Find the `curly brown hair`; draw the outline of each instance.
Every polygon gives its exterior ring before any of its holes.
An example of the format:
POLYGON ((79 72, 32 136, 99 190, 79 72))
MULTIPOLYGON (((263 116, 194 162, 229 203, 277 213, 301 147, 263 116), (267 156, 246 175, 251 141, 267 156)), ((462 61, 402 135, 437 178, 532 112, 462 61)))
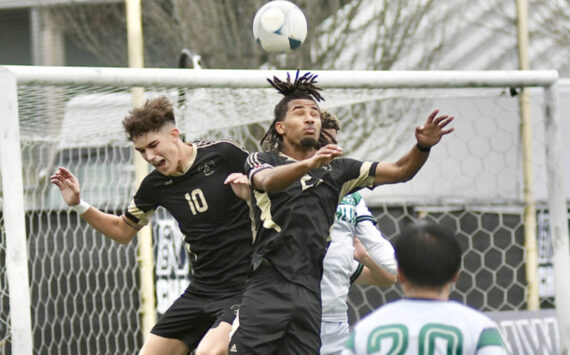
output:
POLYGON ((283 81, 276 77, 266 79, 275 89, 284 96, 274 108, 274 119, 261 141, 261 146, 267 141, 268 149, 276 151, 281 150, 282 142, 282 137, 275 129, 275 123, 281 121, 285 118, 287 111, 289 102, 298 99, 308 99, 315 102, 324 101, 324 99, 319 92, 321 88, 315 85, 317 76, 308 72, 299 77, 300 70, 297 70, 295 79, 292 83, 289 73, 287 73, 287 80, 283 81))
POLYGON ((324 130, 327 129, 333 129, 338 132, 341 128, 340 122, 338 118, 333 114, 323 109, 320 114, 321 122, 321 133, 319 137, 319 148, 331 143, 337 144, 336 139, 333 138, 329 133, 324 130))
POLYGON ((127 116, 123 119, 122 123, 128 140, 131 141, 134 139, 150 132, 157 132, 168 123, 175 124, 175 118, 172 105, 165 96, 162 96, 157 98, 147 100, 143 106, 131 110, 127 116))

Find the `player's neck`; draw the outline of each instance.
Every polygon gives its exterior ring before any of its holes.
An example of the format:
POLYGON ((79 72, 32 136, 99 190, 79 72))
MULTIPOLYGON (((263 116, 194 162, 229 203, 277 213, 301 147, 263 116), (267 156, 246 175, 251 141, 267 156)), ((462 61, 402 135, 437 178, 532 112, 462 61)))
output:
POLYGON ((298 161, 304 160, 310 158, 315 154, 316 150, 313 148, 309 148, 302 146, 293 145, 283 141, 283 145, 280 152, 298 161))
POLYGON ((180 174, 181 173, 183 173, 190 162, 192 158, 193 154, 193 147, 191 144, 187 144, 181 141, 178 143, 180 158, 177 167, 176 172, 180 174))
POLYGON ((406 298, 425 299, 429 299, 445 301, 449 301, 450 286, 445 286, 441 288, 432 288, 418 287, 407 285, 407 287, 403 287, 404 294, 406 298))

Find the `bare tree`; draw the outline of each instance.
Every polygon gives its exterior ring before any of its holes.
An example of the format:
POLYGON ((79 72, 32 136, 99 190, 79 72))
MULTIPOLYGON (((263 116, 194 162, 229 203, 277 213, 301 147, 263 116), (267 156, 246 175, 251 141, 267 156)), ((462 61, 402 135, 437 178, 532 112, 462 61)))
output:
MULTIPOLYGON (((251 26, 256 10, 267 1, 261 0, 160 0, 143 2, 143 24, 145 47, 145 64, 150 67, 175 67, 182 49, 187 48, 200 55, 205 66, 211 68, 256 68, 263 64, 276 67, 336 68, 336 59, 363 31, 374 34, 369 54, 372 64, 368 69, 389 69, 406 48, 432 6, 433 0, 413 2, 406 0, 391 1, 387 0, 301 0, 295 1, 303 10, 308 19, 309 31, 305 44, 298 50, 286 55, 269 54, 261 50, 253 39, 251 26), (363 22, 353 22, 364 14, 369 13, 372 7, 374 16, 363 22)), ((112 4, 73 4, 48 8, 56 21, 77 44, 86 49, 106 65, 123 66, 127 63, 125 11, 122 3, 112 4)), ((344 63, 348 69, 351 63, 344 63)))
MULTIPOLYGON (((264 63, 279 66, 292 62, 303 64, 308 60, 310 52, 307 46, 287 56, 284 63, 282 57, 266 53, 261 50, 253 39, 251 24, 256 11, 266 1, 260 0, 196 0, 192 1, 180 0, 143 1, 143 26, 145 46, 145 62, 148 67, 175 67, 182 49, 186 48, 200 54, 205 65, 211 68, 255 68, 264 63)), ((125 9, 122 3, 115 4, 79 4, 63 5, 46 8, 58 24, 77 45, 86 49, 106 65, 123 66, 127 63, 125 9)), ((318 0, 297 2, 305 11, 309 24, 317 24, 343 6, 348 0, 318 0)))

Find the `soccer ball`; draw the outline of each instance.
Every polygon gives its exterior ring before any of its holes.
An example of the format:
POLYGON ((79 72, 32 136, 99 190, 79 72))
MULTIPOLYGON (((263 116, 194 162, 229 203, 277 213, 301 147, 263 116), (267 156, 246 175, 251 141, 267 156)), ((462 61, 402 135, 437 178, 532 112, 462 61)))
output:
POLYGON ((267 3, 257 10, 253 22, 253 32, 255 40, 260 44, 261 48, 267 52, 274 53, 280 53, 289 52, 300 47, 306 38, 307 32, 307 21, 302 11, 294 4, 288 1, 282 0, 275 0, 267 3))

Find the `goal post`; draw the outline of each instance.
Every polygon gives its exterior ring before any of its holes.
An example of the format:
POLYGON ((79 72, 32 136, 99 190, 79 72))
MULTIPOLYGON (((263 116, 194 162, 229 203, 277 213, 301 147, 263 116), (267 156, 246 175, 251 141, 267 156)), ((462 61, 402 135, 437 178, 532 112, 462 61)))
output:
MULTIPOLYGON (((57 163, 74 163, 81 177, 89 181, 82 185, 90 202, 103 210, 120 213, 132 191, 134 183, 130 177, 123 183, 116 175, 132 176, 132 168, 125 166, 129 153, 120 128, 120 117, 109 118, 124 110, 125 99, 133 87, 145 88, 146 95, 164 94, 177 104, 177 119, 181 117, 181 131, 192 138, 222 135, 257 149, 259 132, 271 118, 271 108, 277 101, 273 90, 268 89, 266 77, 296 75, 294 70, 210 70, 0 66, 0 81, 2 129, 0 140, 3 209, 1 222, 6 244, 0 247, 0 260, 27 251, 23 235, 28 234, 27 249, 34 243, 34 262, 19 261, 17 269, 9 265, 1 279, 8 281, 9 290, 0 289, 0 298, 7 293, 10 300, 9 319, 0 319, 0 325, 7 323, 12 335, 6 335, 13 349, 23 346, 18 353, 31 354, 31 349, 41 349, 39 353, 65 349, 72 352, 92 353, 91 346, 101 353, 113 347, 134 353, 140 340, 140 325, 133 317, 140 308, 125 311, 133 294, 107 288, 137 287, 137 281, 129 279, 129 274, 136 271, 136 258, 129 247, 119 247, 98 239, 95 234, 82 226, 57 198, 47 179, 57 163), (98 322, 113 324, 122 321, 134 322, 128 333, 113 337, 101 331, 91 334, 82 334, 84 324, 92 324, 94 316, 80 309, 87 301, 79 295, 65 294, 68 287, 96 289, 99 298, 112 297, 112 307, 96 317, 98 322), (64 293, 65 307, 50 303, 46 308, 66 312, 71 324, 78 324, 75 330, 39 315, 39 308, 28 300, 44 293, 52 298, 64 293), (77 279, 55 275, 54 261, 37 251, 72 248, 69 254, 54 257, 71 268, 67 274, 79 269, 77 279), (38 345, 52 332, 71 336, 63 345, 52 343, 38 345), (53 244, 49 239, 61 234, 73 235, 76 245, 66 238, 53 244), (24 132, 21 136, 8 134, 18 123, 24 132), (40 170, 31 172, 22 163, 23 157, 40 170), (24 153, 13 150, 31 136, 24 153), (34 280, 44 272, 46 286, 34 280), (40 241, 37 227, 48 231, 40 241), (22 278, 20 273, 27 269, 32 279, 22 278), (93 111, 101 111, 97 119, 87 116, 93 111), (90 243, 97 243, 98 252, 89 250, 90 243), (111 262, 124 265, 108 267, 111 262), (12 307, 12 298, 20 303, 12 307), (10 166, 10 176, 6 172, 6 166, 10 166)), ((547 192, 546 205, 550 218, 550 233, 553 245, 554 281, 557 317, 563 349, 570 348, 570 285, 566 281, 570 271, 570 249, 568 239, 568 210, 562 149, 558 73, 554 71, 316 71, 327 100, 322 106, 333 110, 351 106, 348 116, 366 115, 370 117, 390 109, 391 101, 378 112, 363 104, 369 102, 387 102, 405 91, 406 100, 438 99, 440 89, 514 89, 524 87, 542 88, 542 100, 535 101, 542 109, 544 138, 545 185, 547 192)), ((370 126, 369 122, 359 121, 354 117, 345 125, 351 148, 357 157, 376 146, 349 131, 359 125, 370 126)), ((426 212, 441 200, 448 208, 457 198, 451 195, 440 195, 412 202, 414 206, 422 205, 426 212)), ((469 166, 459 158, 454 162, 442 161, 441 171, 455 166, 458 174, 468 174, 469 166)), ((396 189, 380 198, 393 203, 413 197, 396 189)), ((395 117, 389 124, 394 134, 409 128, 410 123, 395 117)), ((496 142, 482 127, 473 139, 496 142)), ((481 204, 481 198, 462 199, 463 206, 481 204)), ((486 247, 481 250, 483 260, 497 252, 486 247)), ((521 202, 516 199, 506 207, 518 210, 521 202)), ((479 282, 478 270, 470 276, 473 283, 479 282)), ((386 149, 402 145, 395 141, 386 144, 386 149)), ((484 266, 482 274, 498 272, 484 266)), ((494 202, 486 201, 486 208, 493 208, 494 202)), ((504 124, 498 116, 495 120, 499 127, 504 124)), ((522 309, 520 304, 513 304, 510 309, 522 309)), ((408 110, 407 100, 399 112, 408 110)), ((470 285, 465 292, 478 287, 470 285)), ((419 185, 417 192, 428 185, 419 185)), ((503 176, 493 178, 500 182, 503 176)))
POLYGON ((0 67, 0 167, 2 179, 3 218, 4 222, 1 228, 5 236, 6 252, 5 250, 6 276, 1 279, 8 282, 12 343, 12 352, 20 354, 32 354, 32 335, 30 305, 30 292, 28 274, 28 260, 26 242, 26 232, 23 189, 18 111, 17 98, 17 79, 15 74, 8 69, 0 67))

